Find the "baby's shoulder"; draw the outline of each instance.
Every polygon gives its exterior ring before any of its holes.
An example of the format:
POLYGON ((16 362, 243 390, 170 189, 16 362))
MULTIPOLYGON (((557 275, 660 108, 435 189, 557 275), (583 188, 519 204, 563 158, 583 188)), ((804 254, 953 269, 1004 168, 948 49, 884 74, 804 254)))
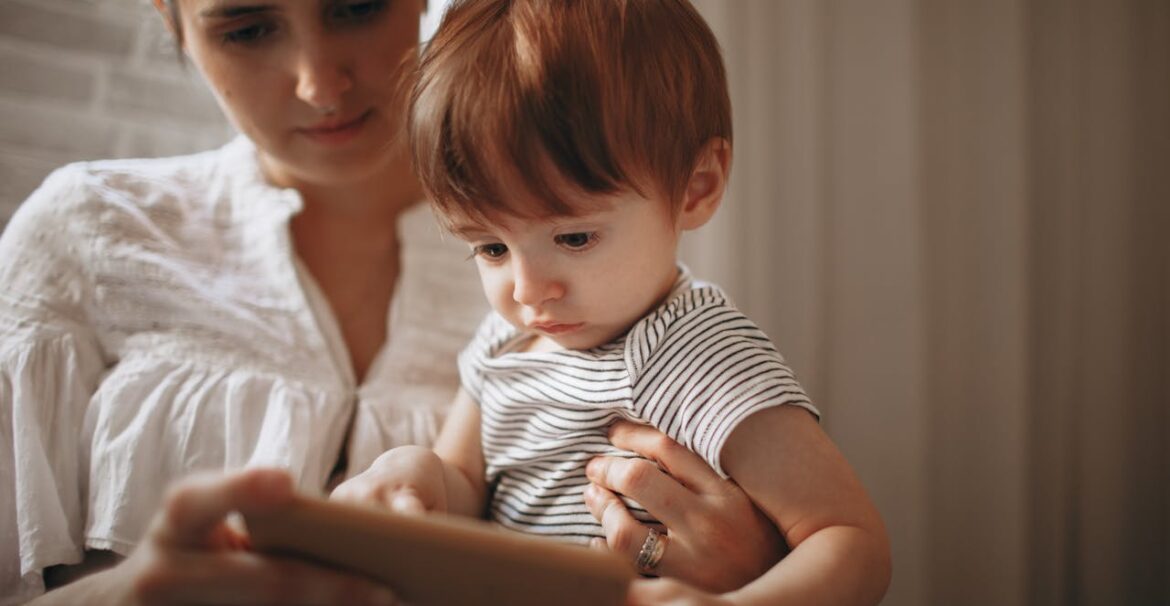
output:
POLYGON ((657 345, 697 332, 734 332, 749 328, 758 330, 755 324, 737 308, 726 293, 716 285, 695 280, 685 288, 676 289, 667 300, 637 323, 631 330, 631 336, 648 338, 657 345))
POLYGON ((720 352, 749 349, 775 355, 776 351, 770 340, 754 322, 738 309, 724 292, 715 285, 696 281, 688 288, 677 291, 663 304, 636 324, 626 337, 626 359, 632 375, 641 377, 651 366, 672 365, 673 361, 713 359, 720 352))

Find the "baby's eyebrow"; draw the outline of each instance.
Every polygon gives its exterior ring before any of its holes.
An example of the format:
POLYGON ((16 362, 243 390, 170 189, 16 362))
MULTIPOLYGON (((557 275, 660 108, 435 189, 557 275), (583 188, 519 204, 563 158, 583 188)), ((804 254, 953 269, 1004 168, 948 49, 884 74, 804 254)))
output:
POLYGON ((487 235, 488 231, 483 226, 472 224, 451 225, 448 230, 451 234, 465 240, 474 239, 475 237, 487 235))
POLYGON ((612 208, 602 208, 604 209, 588 210, 579 214, 554 216, 544 219, 545 223, 554 227, 564 225, 603 221, 607 219, 614 214, 615 210, 612 208))

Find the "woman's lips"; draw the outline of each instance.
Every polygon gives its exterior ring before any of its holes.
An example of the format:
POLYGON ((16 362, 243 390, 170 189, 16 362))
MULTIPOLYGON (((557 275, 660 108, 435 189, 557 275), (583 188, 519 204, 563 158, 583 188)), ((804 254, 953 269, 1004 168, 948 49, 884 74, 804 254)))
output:
POLYGON ((371 114, 372 110, 367 111, 352 119, 345 121, 333 121, 319 124, 312 127, 300 128, 297 132, 319 143, 330 145, 337 145, 345 143, 357 136, 361 131, 371 114))

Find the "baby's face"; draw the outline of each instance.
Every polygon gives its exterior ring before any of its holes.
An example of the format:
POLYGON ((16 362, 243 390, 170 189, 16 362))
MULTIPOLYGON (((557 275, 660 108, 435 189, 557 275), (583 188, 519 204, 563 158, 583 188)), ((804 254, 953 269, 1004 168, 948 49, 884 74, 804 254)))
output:
POLYGON ((504 218, 489 224, 464 220, 452 221, 452 231, 471 246, 487 298, 496 311, 520 330, 534 332, 540 338, 529 349, 587 349, 602 345, 620 336, 665 298, 677 276, 676 255, 680 232, 665 201, 644 198, 631 190, 609 195, 591 195, 586 207, 599 209, 577 216, 542 219, 504 218))

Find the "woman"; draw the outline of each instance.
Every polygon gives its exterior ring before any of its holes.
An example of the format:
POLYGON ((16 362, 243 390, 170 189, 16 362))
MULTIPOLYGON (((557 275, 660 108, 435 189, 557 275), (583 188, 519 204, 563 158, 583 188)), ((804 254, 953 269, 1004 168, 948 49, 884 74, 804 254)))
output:
MULTIPOLYGON (((281 504, 296 491, 326 491, 393 445, 429 442, 456 384, 454 357, 483 311, 465 251, 441 239, 420 198, 403 146, 397 144, 402 89, 396 76, 415 53, 422 0, 155 0, 155 4, 243 137, 216 151, 180 158, 76 164, 58 171, 23 205, 0 240, 0 433, 13 447, 0 455, 0 496, 0 532, 4 532, 0 594, 14 601, 37 595, 43 580, 50 589, 37 603, 384 603, 393 596, 357 577, 239 550, 241 538, 224 519, 230 511, 255 511, 281 504), (166 485, 199 469, 212 472, 185 479, 163 499, 166 485)), ((752 578, 778 558, 783 542, 743 494, 679 446, 642 427, 619 426, 612 441, 655 460, 679 479, 672 480, 647 461, 605 460, 602 487, 631 496, 668 525, 673 539, 659 571, 708 587, 734 587, 752 578)), ((611 494, 590 506, 605 525, 609 546, 635 558, 645 533, 611 494)))

